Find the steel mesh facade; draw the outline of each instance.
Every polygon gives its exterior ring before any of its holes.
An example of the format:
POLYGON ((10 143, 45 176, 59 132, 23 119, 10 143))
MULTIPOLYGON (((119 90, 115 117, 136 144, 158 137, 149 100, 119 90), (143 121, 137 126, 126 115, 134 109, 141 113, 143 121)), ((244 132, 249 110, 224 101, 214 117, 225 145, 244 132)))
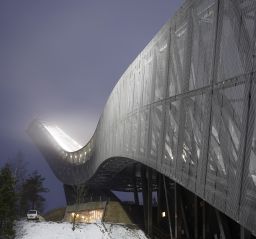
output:
POLYGON ((256 28, 256 0, 192 0, 186 2, 173 19, 165 24, 161 30, 131 64, 116 85, 107 102, 91 141, 83 148, 76 152, 66 152, 57 146, 55 158, 49 163, 58 178, 67 184, 80 184, 92 177, 103 162, 110 158, 128 158, 142 163, 164 174, 191 191, 256 234, 256 128, 255 124, 256 86, 254 67, 256 28))

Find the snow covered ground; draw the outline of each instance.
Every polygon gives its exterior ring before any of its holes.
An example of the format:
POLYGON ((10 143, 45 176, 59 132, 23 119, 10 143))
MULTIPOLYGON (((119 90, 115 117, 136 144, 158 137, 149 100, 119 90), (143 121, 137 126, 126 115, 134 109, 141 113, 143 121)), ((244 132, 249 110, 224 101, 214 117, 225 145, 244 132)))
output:
POLYGON ((90 224, 82 224, 76 225, 76 228, 73 232, 72 228, 72 224, 65 222, 61 223, 49 222, 36 222, 18 221, 15 228, 16 230, 16 235, 15 239, 148 239, 145 235, 141 230, 131 229, 121 225, 105 224, 100 223, 90 224))

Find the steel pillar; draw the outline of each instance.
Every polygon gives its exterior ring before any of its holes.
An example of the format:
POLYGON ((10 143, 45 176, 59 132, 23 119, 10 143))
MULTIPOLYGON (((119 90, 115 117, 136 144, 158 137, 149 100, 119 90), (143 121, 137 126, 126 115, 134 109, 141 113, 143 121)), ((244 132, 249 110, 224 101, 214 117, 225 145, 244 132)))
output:
POLYGON ((206 239, 206 203, 203 201, 201 201, 202 209, 202 239, 206 239))
POLYGON ((198 198, 195 194, 194 199, 194 238, 196 239, 200 238, 198 236, 198 198))
POLYGON ((227 223, 226 217, 220 213, 216 208, 215 211, 219 227, 220 231, 221 238, 224 239, 231 239, 230 231, 227 223))
POLYGON ((134 199, 135 205, 139 205, 139 200, 137 186, 136 174, 136 170, 137 168, 135 163, 133 167, 134 171, 133 179, 134 189, 134 199))
POLYGON ((173 233, 172 229, 171 220, 169 207, 168 192, 167 190, 165 177, 163 174, 164 189, 165 193, 166 204, 167 210, 168 221, 170 234, 170 238, 173 239, 173 233))
POLYGON ((142 166, 141 170, 142 186, 143 200, 144 218, 145 231, 151 238, 152 234, 152 169, 142 166))
POLYGON ((151 236, 152 236, 152 170, 151 168, 147 168, 147 187, 148 191, 147 198, 147 212, 148 210, 147 214, 148 218, 147 216, 148 235, 151 236))
POLYGON ((174 193, 175 209, 175 239, 177 239, 181 238, 181 228, 179 214, 179 194, 178 185, 175 181, 174 186, 174 193))
POLYGON ((148 222, 147 217, 148 219, 147 211, 148 213, 147 207, 148 209, 147 202, 148 202, 147 198, 148 192, 146 174, 146 170, 144 166, 141 166, 141 173, 142 187, 143 203, 144 218, 144 222, 145 232, 148 233, 147 228, 148 230, 148 222))
POLYGON ((184 205, 183 201, 183 197, 184 196, 180 195, 180 203, 182 218, 183 220, 184 228, 186 236, 187 239, 190 239, 190 234, 188 225, 187 220, 187 216, 186 214, 184 205))
POLYGON ((163 206, 162 207, 163 193, 163 186, 162 181, 163 177, 165 176, 161 177, 163 176, 160 174, 158 174, 158 184, 157 199, 157 224, 159 225, 161 218, 161 214, 163 206))
POLYGON ((240 226, 240 239, 250 239, 251 237, 251 233, 242 226, 240 226))

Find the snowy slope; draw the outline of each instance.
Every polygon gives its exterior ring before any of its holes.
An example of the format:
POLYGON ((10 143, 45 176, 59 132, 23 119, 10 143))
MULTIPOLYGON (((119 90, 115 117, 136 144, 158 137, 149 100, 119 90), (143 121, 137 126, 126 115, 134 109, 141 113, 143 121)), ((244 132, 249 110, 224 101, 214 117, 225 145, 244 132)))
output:
POLYGON ((76 225, 75 231, 72 230, 72 224, 65 222, 61 223, 47 222, 36 222, 18 221, 15 228, 16 230, 16 235, 15 239, 145 239, 147 238, 141 230, 131 229, 121 225, 105 224, 100 223, 94 224, 84 224, 76 225))

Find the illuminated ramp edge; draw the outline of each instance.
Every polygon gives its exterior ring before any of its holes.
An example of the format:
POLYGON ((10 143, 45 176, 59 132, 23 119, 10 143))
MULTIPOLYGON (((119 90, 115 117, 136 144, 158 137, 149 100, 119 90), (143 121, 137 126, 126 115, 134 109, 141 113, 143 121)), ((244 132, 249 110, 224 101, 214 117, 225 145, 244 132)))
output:
POLYGON ((255 58, 256 14, 256 1, 232 0, 190 0, 185 3, 172 20, 168 21, 128 68, 117 83, 106 104, 93 137, 86 146, 73 152, 61 148, 49 133, 39 122, 32 123, 29 131, 34 139, 40 135, 42 140, 40 148, 57 177, 64 183, 75 184, 85 182, 101 171, 113 169, 113 174, 133 160, 148 166, 165 175, 197 195, 247 228, 255 234, 256 222, 256 146, 255 107, 256 101, 255 58), (107 164, 111 160, 112 164, 107 164))
POLYGON ((57 126, 44 123, 43 124, 43 125, 45 128, 50 134, 61 148, 66 151, 69 152, 73 152, 81 149, 83 147, 68 135, 61 129, 57 126))

